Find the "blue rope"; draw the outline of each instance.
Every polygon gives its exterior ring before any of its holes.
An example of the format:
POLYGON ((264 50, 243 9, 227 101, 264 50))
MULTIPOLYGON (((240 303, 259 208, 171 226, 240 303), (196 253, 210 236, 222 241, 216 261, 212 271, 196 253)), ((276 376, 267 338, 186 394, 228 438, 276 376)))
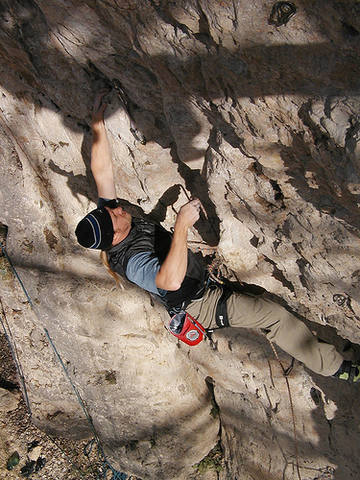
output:
POLYGON ((67 378, 68 379, 82 409, 91 427, 98 444, 99 441, 92 419, 75 385, 71 379, 64 363, 47 329, 43 327, 44 331, 49 342, 67 378))
MULTIPOLYGON (((126 474, 122 472, 120 472, 114 469, 107 459, 106 458, 103 462, 102 467, 102 473, 98 475, 98 480, 105 479, 106 479, 107 473, 109 469, 112 473, 112 478, 109 480, 125 480, 128 478, 126 474)), ((84 454, 89 460, 90 462, 90 456, 92 452, 94 445, 96 441, 95 439, 92 439, 85 445, 84 450, 84 454)), ((98 447, 99 449, 99 445, 97 445, 98 447)))
MULTIPOLYGON (((118 471, 114 469, 108 461, 105 461, 104 464, 105 467, 112 472, 112 476, 113 475, 111 480, 127 480, 128 476, 124 473, 118 471)), ((106 477, 106 469, 104 472, 104 480, 106 477)))
MULTIPOLYGON (((6 319, 6 316, 2 301, 1 302, 2 315, 7 324, 8 332, 7 331, 4 323, 0 315, 0 320, 4 333, 6 339, 10 349, 12 356, 14 360, 17 371, 22 384, 25 400, 30 417, 32 414, 31 408, 26 386, 25 379, 21 365, 18 356, 17 352, 13 345, 13 343, 10 338, 12 335, 11 331, 6 319)), ((7 260, 12 270, 15 274, 21 285, 23 286, 20 278, 15 271, 14 267, 2 243, 0 241, 1 249, 2 253, 7 260)), ((29 297, 28 299, 31 306, 31 300, 29 297)))
POLYGON ((34 310, 34 306, 32 301, 23 283, 14 266, 9 256, 8 255, 6 250, 2 242, 0 242, 1 248, 3 254, 7 260, 13 272, 20 284, 24 293, 25 294, 30 305, 34 310))
MULTIPOLYGON (((49 343, 53 350, 75 394, 94 435, 94 439, 98 448, 98 455, 102 457, 103 467, 103 477, 105 480, 108 469, 112 472, 112 478, 109 480, 125 480, 128 478, 127 474, 118 471, 114 469, 107 459, 96 430, 91 417, 85 404, 81 397, 79 392, 72 380, 60 355, 47 329, 43 327, 44 331, 49 343)), ((27 299, 37 318, 40 319, 32 300, 6 251, 4 245, 0 242, 2 252, 7 260, 23 291, 27 299)), ((13 347, 0 316, 0 320, 4 330, 5 336, 11 349, 18 372, 23 384, 24 391, 26 402, 31 415, 30 405, 25 384, 25 380, 19 363, 13 347)), ((87 455, 84 448, 85 455, 89 456, 92 447, 87 455)), ((2 305, 3 315, 5 316, 4 310, 2 305)))
POLYGON ((21 365, 18 358, 17 352, 13 346, 10 336, 12 337, 11 331, 8 324, 7 325, 9 332, 8 334, 4 323, 2 317, 3 316, 6 322, 6 318, 4 308, 1 301, 2 315, 0 318, 0 322, 2 326, 4 333, 6 339, 10 349, 19 377, 21 381, 22 386, 25 400, 26 404, 30 417, 32 416, 31 408, 29 399, 26 386, 25 379, 21 365))

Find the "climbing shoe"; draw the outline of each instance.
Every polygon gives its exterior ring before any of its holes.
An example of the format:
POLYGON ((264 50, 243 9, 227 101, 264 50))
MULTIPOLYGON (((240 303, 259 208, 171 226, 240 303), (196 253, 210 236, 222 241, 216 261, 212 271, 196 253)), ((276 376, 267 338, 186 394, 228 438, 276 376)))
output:
POLYGON ((342 364, 339 369, 334 375, 334 376, 346 381, 350 383, 353 383, 360 382, 360 365, 358 364, 353 363, 350 361, 345 360, 342 364))

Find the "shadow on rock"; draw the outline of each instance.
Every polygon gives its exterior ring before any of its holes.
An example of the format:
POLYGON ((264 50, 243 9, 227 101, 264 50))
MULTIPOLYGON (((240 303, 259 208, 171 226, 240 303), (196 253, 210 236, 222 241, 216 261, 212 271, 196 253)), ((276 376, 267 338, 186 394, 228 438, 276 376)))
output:
POLYGON ((313 379, 320 390, 312 389, 311 396, 313 401, 316 406, 312 414, 317 426, 318 442, 318 446, 335 465, 337 465, 335 469, 329 467, 329 476, 323 478, 329 478, 335 480, 348 480, 352 478, 356 479, 360 466, 358 451, 358 432, 353 427, 360 424, 360 414, 358 406, 359 389, 360 385, 350 385, 343 381, 333 378, 327 378, 310 372, 313 379), (342 452, 346 444, 346 455, 342 452))

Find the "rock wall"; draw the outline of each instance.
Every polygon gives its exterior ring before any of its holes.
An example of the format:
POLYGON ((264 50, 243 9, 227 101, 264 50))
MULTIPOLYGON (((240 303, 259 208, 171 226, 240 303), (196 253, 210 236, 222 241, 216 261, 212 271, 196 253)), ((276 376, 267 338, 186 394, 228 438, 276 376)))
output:
POLYGON ((297 13, 282 27, 268 23, 273 1, 190 0, 173 2, 157 0, 117 0, 82 1, 16 0, 0 2, 0 78, 1 222, 8 227, 6 247, 34 303, 34 313, 3 257, 1 296, 23 369, 34 422, 49 432, 82 439, 92 433, 43 331, 47 328, 71 376, 85 400, 108 456, 119 468, 141 478, 189 479, 196 464, 221 440, 225 467, 215 475, 221 479, 297 479, 295 445, 302 479, 355 479, 359 468, 357 389, 318 377, 296 363, 290 378, 298 436, 294 441, 292 416, 285 380, 268 344, 253 332, 218 332, 213 347, 207 342, 191 350, 177 343, 163 328, 163 311, 133 285, 117 290, 94 252, 86 252, 75 243, 74 229, 79 219, 96 204, 96 189, 89 172, 90 116, 94 94, 103 86, 111 87, 106 122, 112 147, 118 195, 129 203, 135 214, 141 212, 170 228, 181 205, 191 196, 200 197, 210 220, 201 220, 191 234, 190 245, 208 254, 214 251, 231 278, 261 286, 310 322, 323 339, 335 342, 351 358, 359 353, 359 201, 360 187, 359 114, 360 70, 359 59, 360 5, 356 0, 332 1, 296 0, 297 13), (134 138, 118 89, 126 91, 132 116, 146 143, 134 138))

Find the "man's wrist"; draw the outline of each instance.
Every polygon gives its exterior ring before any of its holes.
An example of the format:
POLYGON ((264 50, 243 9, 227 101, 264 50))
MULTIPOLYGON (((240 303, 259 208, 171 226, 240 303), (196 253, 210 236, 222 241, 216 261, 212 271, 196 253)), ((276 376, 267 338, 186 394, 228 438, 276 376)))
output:
POLYGON ((104 120, 97 120, 92 122, 91 127, 92 131, 95 133, 99 132, 105 129, 105 125, 104 120))
POLYGON ((177 229, 177 231, 181 231, 187 235, 189 227, 189 226, 184 219, 180 216, 178 216, 175 223, 174 228, 174 233, 177 229))

